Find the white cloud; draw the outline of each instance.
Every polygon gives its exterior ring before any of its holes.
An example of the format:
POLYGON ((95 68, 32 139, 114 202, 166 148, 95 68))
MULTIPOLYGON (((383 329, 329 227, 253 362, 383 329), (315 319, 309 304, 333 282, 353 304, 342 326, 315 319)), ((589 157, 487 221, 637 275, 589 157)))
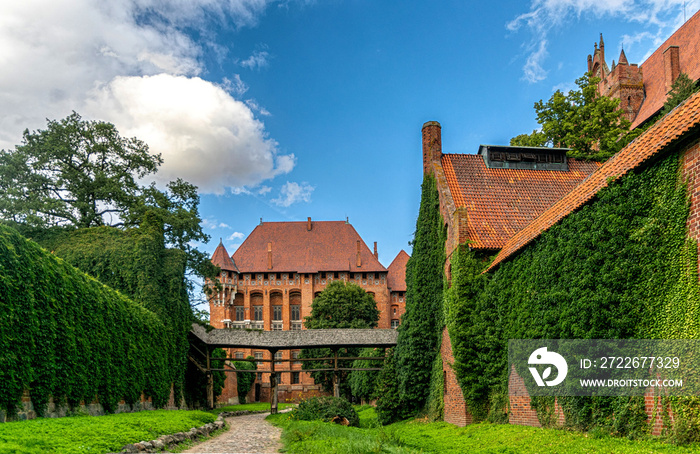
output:
POLYGON ((269 116, 272 114, 271 113, 261 106, 254 100, 253 99, 249 99, 245 101, 246 105, 252 110, 260 115, 265 116, 269 116))
POLYGON ((234 74, 233 80, 224 77, 222 82, 221 87, 228 92, 233 94, 239 96, 243 95, 249 88, 241 79, 240 74, 234 74))
POLYGON ((148 143, 153 151, 163 153, 164 162, 155 178, 160 181, 169 181, 181 177, 195 184, 204 192, 223 194, 226 187, 252 185, 290 171, 295 163, 294 155, 277 155, 277 142, 267 137, 264 126, 244 103, 233 98, 220 87, 199 78, 160 74, 153 76, 131 77, 117 77, 108 84, 93 91, 88 103, 88 112, 95 115, 107 112, 109 119, 115 123, 123 135, 138 137, 148 143))
POLYGON ((238 64, 249 69, 260 69, 269 65, 269 53, 266 51, 255 51, 252 55, 238 64))
POLYGON ((219 21, 222 26, 253 26, 272 0, 119 0, 105 2, 86 0, 24 0, 0 2, 0 83, 0 148, 11 148, 20 141, 23 129, 44 129, 46 118, 61 119, 75 109, 85 117, 113 122, 123 136, 135 136, 145 141, 154 153, 161 153, 165 161, 156 179, 165 182, 179 176, 200 187, 203 192, 223 193, 227 186, 255 186, 266 180, 290 171, 295 162, 294 155, 278 155, 276 142, 268 136, 264 125, 246 103, 234 97, 243 95, 247 87, 237 74, 218 85, 200 78, 204 71, 201 61, 204 46, 209 47, 207 21, 219 21), (203 42, 195 42, 183 30, 200 29, 203 42))
POLYGON ((279 197, 270 201, 281 207, 288 207, 293 204, 299 202, 311 202, 311 195, 315 188, 307 183, 288 182, 284 185, 283 185, 280 191, 279 197))
POLYGON ((636 43, 643 43, 647 48, 647 56, 683 23, 683 8, 686 7, 686 16, 689 17, 700 8, 700 1, 686 5, 683 0, 608 0, 604 1, 594 0, 531 0, 530 11, 519 15, 505 26, 514 34, 525 29, 531 33, 530 41, 524 46, 525 60, 523 67, 524 79, 532 83, 544 80, 547 73, 546 66, 548 37, 553 30, 562 28, 573 21, 583 18, 602 18, 615 19, 625 22, 642 24, 647 28, 652 27, 653 31, 646 30, 635 36, 625 36, 623 44, 627 50, 636 43))
POLYGON ((246 236, 243 233, 239 232, 233 232, 227 239, 227 241, 233 241, 242 239, 246 236))

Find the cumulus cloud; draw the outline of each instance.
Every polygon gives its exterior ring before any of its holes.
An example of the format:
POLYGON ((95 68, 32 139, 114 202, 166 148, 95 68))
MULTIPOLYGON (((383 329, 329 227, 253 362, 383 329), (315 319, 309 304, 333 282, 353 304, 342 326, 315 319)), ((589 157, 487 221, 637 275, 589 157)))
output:
POLYGON ((244 103, 233 98, 223 89, 200 78, 160 74, 153 76, 131 77, 117 77, 109 83, 92 91, 88 104, 88 113, 95 114, 107 111, 111 120, 118 125, 122 134, 141 138, 156 152, 162 152, 165 160, 156 177, 159 181, 169 181, 184 175, 204 192, 223 194, 225 187, 252 185, 290 171, 295 163, 294 155, 277 155, 277 143, 266 136, 264 126, 244 103))
POLYGON ((255 25, 271 0, 119 0, 104 2, 89 0, 25 0, 13 2, 0 2, 0 63, 4 69, 0 74, 0 148, 11 148, 20 141, 23 129, 45 129, 47 119, 61 119, 75 109, 85 117, 113 122, 123 136, 135 136, 148 143, 152 152, 162 154, 164 163, 155 179, 166 182, 179 176, 200 187, 200 191, 222 194, 228 186, 254 186, 291 170, 295 163, 294 155, 281 155, 253 109, 239 98, 248 88, 237 74, 218 83, 201 79, 204 70, 201 59, 205 47, 209 49, 207 22, 214 20, 225 26, 242 27, 255 25), (185 29, 199 29, 202 40, 196 42, 186 33, 185 29))
POLYGON ((547 73, 546 67, 548 38, 553 30, 560 29, 572 21, 584 18, 612 18, 632 23, 638 23, 653 28, 634 36, 626 36, 624 43, 626 50, 636 44, 648 46, 647 56, 669 35, 683 23, 684 10, 688 18, 700 8, 700 2, 688 5, 682 0, 532 0, 529 11, 519 15, 505 26, 510 31, 516 33, 526 30, 531 36, 524 46, 525 63, 523 67, 523 80, 533 83, 545 80, 547 73))
POLYGON ((275 204, 282 207, 288 207, 293 204, 299 202, 311 202, 311 195, 315 188, 307 183, 304 182, 300 184, 295 182, 287 182, 282 187, 279 196, 275 199, 270 200, 275 204))

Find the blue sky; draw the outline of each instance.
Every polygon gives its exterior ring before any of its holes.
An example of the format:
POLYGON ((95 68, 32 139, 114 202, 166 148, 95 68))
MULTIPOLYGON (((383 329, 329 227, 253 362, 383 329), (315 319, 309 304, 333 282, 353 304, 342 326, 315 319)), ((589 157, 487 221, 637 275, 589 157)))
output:
POLYGON ((59 119, 76 110, 85 117, 113 122, 123 135, 143 138, 166 161, 155 179, 162 184, 179 176, 199 186, 202 198, 200 210, 212 242, 202 247, 211 253, 221 237, 231 253, 260 221, 314 220, 349 220, 368 244, 378 241, 380 260, 386 267, 401 249, 407 250, 415 227, 422 177, 420 128, 425 121, 438 120, 442 126, 444 152, 475 153, 480 144, 507 144, 511 137, 537 128, 532 104, 559 89, 569 90, 586 69, 586 58, 603 32, 609 65, 623 45, 630 63, 640 63, 683 22, 683 3, 688 18, 700 8, 700 1, 552 0, 485 2, 448 1, 290 0, 176 0, 68 1, 28 0, 0 4, 0 148, 10 148, 20 142, 22 130, 44 128, 46 118, 59 119))

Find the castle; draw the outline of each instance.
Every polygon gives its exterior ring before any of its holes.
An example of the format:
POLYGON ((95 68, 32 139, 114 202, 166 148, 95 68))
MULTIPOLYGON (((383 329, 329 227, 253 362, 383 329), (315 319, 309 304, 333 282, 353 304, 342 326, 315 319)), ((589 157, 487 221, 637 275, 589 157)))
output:
MULTIPOLYGON (((274 330, 302 330, 304 317, 310 316, 313 299, 332 281, 339 280, 358 284, 375 298, 380 315, 377 328, 397 328, 405 308, 405 269, 409 256, 402 249, 387 269, 379 262, 376 241, 372 252, 348 221, 313 221, 309 217, 306 222, 260 222, 231 257, 220 242, 211 259, 221 270, 218 277, 223 289, 210 297, 210 324, 216 328, 228 328, 274 330)), ((276 370, 292 370, 278 376, 280 400, 294 400, 322 391, 309 374, 302 371, 301 362, 287 361, 275 364, 276 370)), ((268 374, 258 373, 247 400, 252 401, 269 400, 270 386, 268 374)), ((228 374, 219 403, 234 403, 237 398, 234 374, 228 374)), ((227 356, 242 359, 249 356, 262 360, 272 360, 267 351, 232 349, 227 356)), ((277 352, 275 360, 292 360, 298 357, 299 350, 277 352)))
MULTIPOLYGON (((447 227, 445 276, 450 279, 449 255, 461 244, 469 244, 470 249, 484 252, 486 256, 498 253, 489 270, 516 253, 548 226, 556 222, 586 201, 600 188, 592 182, 602 183, 612 174, 619 175, 638 166, 645 154, 660 152, 649 144, 672 142, 662 132, 646 133, 647 141, 624 149, 628 156, 608 161, 613 170, 603 171, 599 164, 568 159, 564 151, 542 148, 481 146, 477 155, 457 154, 443 154, 440 123, 433 121, 424 124, 422 130, 423 174, 435 176, 440 200, 440 211, 447 227)), ((587 71, 599 78, 598 89, 602 95, 620 99, 620 107, 634 129, 652 120, 663 106, 673 83, 682 72, 697 82, 700 78, 700 11, 685 23, 640 65, 629 64, 623 49, 617 62, 608 67, 605 58, 605 47, 602 34, 587 62, 587 71)), ((454 362, 450 337, 445 328, 441 345, 444 379, 444 420, 461 426, 473 422, 452 366, 454 362)), ((511 424, 540 425, 526 397, 526 401, 517 401, 511 396, 511 424)), ((695 178, 697 163, 697 146, 685 152, 683 164, 685 172, 695 178)), ((694 117, 672 119, 670 127, 679 129, 693 123, 694 117)), ((690 228, 691 236, 697 238, 697 208, 695 204, 691 215, 694 220, 690 228)), ((655 411, 653 407, 647 407, 649 415, 655 411)))
POLYGON ((631 128, 636 128, 652 118, 663 106, 673 83, 681 73, 686 73, 693 81, 699 81, 700 75, 700 12, 697 12, 674 33, 641 65, 629 64, 623 48, 616 63, 613 59, 611 70, 607 64, 605 58, 605 45, 601 34, 599 43, 594 45, 594 55, 588 55, 587 70, 594 76, 600 79, 598 89, 602 95, 615 98, 620 100, 620 107, 624 112, 624 116, 632 123, 631 128))

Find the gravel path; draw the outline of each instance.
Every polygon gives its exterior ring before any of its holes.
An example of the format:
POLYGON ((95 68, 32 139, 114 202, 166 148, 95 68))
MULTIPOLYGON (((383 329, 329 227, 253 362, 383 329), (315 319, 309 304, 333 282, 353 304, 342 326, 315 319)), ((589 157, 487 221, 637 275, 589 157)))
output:
POLYGON ((199 444, 182 453, 216 453, 223 454, 246 453, 277 453, 282 446, 280 442, 281 429, 273 426, 263 419, 270 413, 259 413, 225 418, 230 427, 228 431, 212 439, 199 444))

